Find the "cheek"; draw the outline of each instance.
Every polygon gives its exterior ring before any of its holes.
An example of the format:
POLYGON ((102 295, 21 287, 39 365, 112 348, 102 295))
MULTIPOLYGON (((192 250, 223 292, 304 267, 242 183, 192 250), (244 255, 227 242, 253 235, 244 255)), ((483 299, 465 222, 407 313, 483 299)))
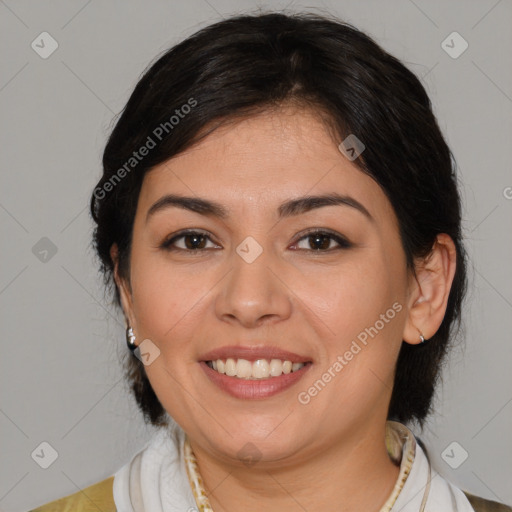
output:
POLYGON ((201 320, 198 314, 201 307, 201 300, 206 294, 204 277, 184 270, 174 268, 162 258, 145 255, 144 258, 133 258, 132 283, 135 313, 140 334, 146 338, 154 340, 162 349, 166 349, 177 346, 183 338, 187 338, 191 325, 200 325, 201 320))
POLYGON ((331 335, 324 338, 325 355, 318 373, 329 372, 336 375, 332 380, 331 392, 325 393, 319 403, 329 407, 330 397, 339 396, 336 411, 340 412, 343 407, 351 407, 360 402, 361 407, 370 404, 392 387, 394 368, 402 340, 405 311, 403 293, 405 274, 401 268, 399 259, 392 264, 387 261, 382 251, 375 251, 327 277, 309 283, 310 290, 302 291, 309 300, 308 304, 329 328, 331 335))
POLYGON ((358 332, 375 323, 396 301, 401 302, 403 297, 400 273, 395 269, 385 265, 382 255, 375 253, 356 258, 349 264, 333 268, 329 271, 321 270, 303 279, 298 293, 310 309, 314 311, 330 328, 344 339, 355 336, 358 332))
POLYGON ((316 374, 309 384, 315 388, 317 380, 328 381, 326 392, 319 393, 315 403, 318 410, 326 410, 328 415, 334 417, 350 415, 357 416, 363 409, 371 410, 386 401, 382 398, 392 390, 395 364, 401 344, 405 310, 402 299, 389 270, 385 273, 383 266, 374 261, 371 265, 360 264, 349 272, 340 274, 335 278, 320 283, 323 293, 309 294, 311 300, 308 304, 329 328, 332 334, 323 338, 324 349, 323 356, 316 374))

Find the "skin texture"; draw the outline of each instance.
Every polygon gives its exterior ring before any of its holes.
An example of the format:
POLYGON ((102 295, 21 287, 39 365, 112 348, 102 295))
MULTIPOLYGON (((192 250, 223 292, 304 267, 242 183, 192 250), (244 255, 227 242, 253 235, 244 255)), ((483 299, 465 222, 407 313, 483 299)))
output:
MULTIPOLYGON (((455 269, 455 248, 449 236, 440 234, 429 259, 418 263, 415 276, 407 268, 394 210, 379 185, 343 156, 319 116, 309 110, 283 106, 280 110, 254 116, 220 128, 186 152, 151 170, 144 178, 134 224, 129 283, 115 274, 127 320, 133 328, 138 343, 149 338, 161 352, 145 372, 165 409, 187 433, 214 510, 273 510, 344 511, 379 510, 392 491, 400 469, 390 461, 385 446, 385 423, 393 384, 394 368, 402 341, 417 345, 420 330, 428 340, 442 322, 455 269), (198 362, 207 351, 227 345, 271 345, 306 356, 313 363, 302 379, 292 387, 269 398, 248 401, 230 396, 209 381, 198 362), (360 332, 374 324, 397 302, 402 308, 307 405, 296 398, 310 387, 347 351, 360 332), (326 206, 279 220, 276 209, 283 202, 300 196, 334 193, 352 196, 370 212, 373 221, 351 206, 326 206), (200 197, 221 203, 230 213, 224 220, 172 206, 145 219, 149 208, 166 193, 200 197), (159 248, 173 234, 189 227, 212 234, 195 253, 159 248), (331 238, 317 244, 302 233, 310 228, 329 229, 345 237, 353 245, 343 249, 331 238), (249 265, 235 250, 247 236, 252 236, 264 251, 249 265), (248 467, 239 457, 248 442, 256 447, 262 459, 248 467)), ((117 246, 112 245, 111 256, 117 262, 117 246)), ((185 248, 183 237, 173 245, 185 248)))

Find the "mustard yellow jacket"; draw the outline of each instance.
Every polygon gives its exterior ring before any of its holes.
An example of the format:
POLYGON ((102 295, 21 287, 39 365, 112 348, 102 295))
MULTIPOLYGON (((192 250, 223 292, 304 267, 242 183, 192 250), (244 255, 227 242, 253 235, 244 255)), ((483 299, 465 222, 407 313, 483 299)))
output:
MULTIPOLYGON (((98 512, 99 509, 103 512, 117 512, 113 496, 113 486, 114 476, 111 477, 90 486, 76 493, 49 503, 35 509, 29 512, 98 512)), ((512 512, 512 507, 478 497, 464 491, 465 494, 476 512, 512 512)))

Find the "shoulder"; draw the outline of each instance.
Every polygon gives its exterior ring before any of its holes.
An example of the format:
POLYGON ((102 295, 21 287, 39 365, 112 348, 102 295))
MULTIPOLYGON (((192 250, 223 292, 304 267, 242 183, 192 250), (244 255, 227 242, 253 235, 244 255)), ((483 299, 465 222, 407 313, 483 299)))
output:
POLYGON ((489 500, 473 495, 469 492, 463 491, 469 502, 476 512, 512 512, 512 507, 505 505, 495 501, 489 500))
POLYGON ((92 485, 78 492, 48 503, 30 511, 31 512, 98 512, 99 509, 103 512, 116 512, 116 509, 113 496, 113 486, 114 476, 111 477, 92 485))

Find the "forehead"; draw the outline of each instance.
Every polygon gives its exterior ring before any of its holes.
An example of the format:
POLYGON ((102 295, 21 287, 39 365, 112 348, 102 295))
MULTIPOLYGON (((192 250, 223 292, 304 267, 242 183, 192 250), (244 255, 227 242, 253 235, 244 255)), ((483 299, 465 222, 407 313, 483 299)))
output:
POLYGON ((188 150, 149 171, 144 178, 139 200, 141 210, 147 211, 155 201, 167 193, 174 193, 204 197, 226 204, 228 208, 249 210, 275 209, 276 204, 297 196, 324 194, 334 192, 349 194, 368 208, 369 212, 377 216, 389 211, 390 205, 379 185, 339 151, 338 145, 322 120, 316 113, 305 109, 284 108, 278 111, 259 114, 218 128, 199 143, 188 150))

